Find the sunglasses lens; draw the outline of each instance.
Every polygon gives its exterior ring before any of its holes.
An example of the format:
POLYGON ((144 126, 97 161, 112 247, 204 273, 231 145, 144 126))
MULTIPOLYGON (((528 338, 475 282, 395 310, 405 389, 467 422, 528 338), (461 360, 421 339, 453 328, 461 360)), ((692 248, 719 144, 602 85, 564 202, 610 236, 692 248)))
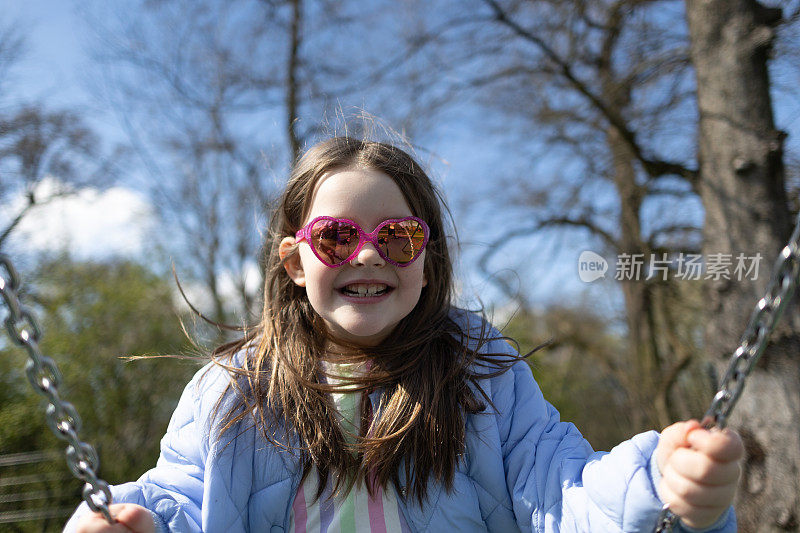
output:
POLYGON ((380 228, 378 235, 378 241, 380 245, 380 250, 385 257, 401 265, 407 264, 419 256, 422 251, 425 240, 425 233, 421 224, 415 220, 406 220, 399 222, 391 222, 387 223, 380 228))
POLYGON ((311 236, 310 244, 321 258, 333 265, 337 265, 343 262, 353 253, 359 242, 358 230, 352 224, 331 220, 323 219, 317 221, 312 227, 310 232, 311 236))

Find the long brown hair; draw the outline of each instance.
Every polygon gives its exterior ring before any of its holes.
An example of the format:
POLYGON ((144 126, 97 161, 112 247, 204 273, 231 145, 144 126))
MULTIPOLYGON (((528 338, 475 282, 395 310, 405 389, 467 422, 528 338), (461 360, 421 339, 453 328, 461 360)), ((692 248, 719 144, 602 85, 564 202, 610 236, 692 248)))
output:
POLYGON ((443 220, 443 198, 419 164, 406 152, 389 144, 346 137, 335 137, 313 146, 298 161, 271 220, 266 251, 266 273, 263 314, 260 323, 240 340, 222 346, 214 352, 214 360, 236 375, 228 387, 235 389, 236 401, 224 415, 220 436, 240 421, 251 420, 270 444, 288 448, 293 441, 303 460, 303 480, 314 464, 319 474, 318 499, 332 473, 336 478, 334 493, 347 492, 362 479, 372 494, 377 484, 386 489, 390 479, 401 495, 407 490, 422 504, 427 492, 427 481, 432 475, 450 491, 465 442, 465 413, 478 413, 487 406, 477 395, 492 403, 480 387, 470 388, 479 378, 503 373, 519 356, 478 353, 478 349, 489 340, 490 332, 485 326, 478 332, 468 333, 451 317, 452 269, 443 220), (341 353, 332 353, 325 324, 309 303, 304 288, 294 284, 285 271, 278 251, 281 239, 295 235, 308 212, 314 188, 322 176, 332 171, 357 168, 381 171, 396 182, 413 214, 425 220, 431 228, 423 272, 428 281, 415 307, 379 346, 366 348, 338 343, 341 353), (383 391, 376 415, 371 421, 362 415, 360 430, 353 445, 347 443, 329 393, 343 391, 344 386, 351 392, 383 391), (368 373, 350 379, 325 373, 320 363, 323 359, 358 363, 371 362, 368 373), (246 354, 240 366, 221 363, 243 349, 246 354), (406 487, 400 487, 399 468, 405 464, 406 487), (323 376, 341 378, 341 385, 328 384, 323 376), (285 428, 283 436, 277 434, 275 427, 285 428))

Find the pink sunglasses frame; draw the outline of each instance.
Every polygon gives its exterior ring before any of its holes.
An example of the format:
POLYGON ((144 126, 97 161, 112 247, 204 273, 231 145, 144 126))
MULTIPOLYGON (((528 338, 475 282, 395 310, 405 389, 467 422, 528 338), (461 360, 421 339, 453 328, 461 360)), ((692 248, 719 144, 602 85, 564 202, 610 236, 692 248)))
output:
POLYGON ((305 239, 314 254, 322 263, 331 268, 337 268, 353 260, 363 248, 364 244, 368 242, 372 244, 382 259, 395 266, 400 267, 405 267, 411 264, 419 258, 424 250, 429 238, 429 227, 422 219, 412 216, 394 219, 388 219, 383 221, 370 233, 365 232, 357 223, 349 219, 324 216, 320 216, 315 218, 299 230, 295 235, 297 244, 305 239), (351 224, 358 231, 359 241, 357 246, 352 254, 340 263, 334 265, 325 260, 317 251, 311 240, 310 232, 313 225, 321 220, 327 220, 335 222, 351 224), (419 252, 415 257, 406 263, 399 263, 385 256, 377 240, 378 234, 381 228, 388 224, 401 222, 411 220, 418 222, 423 231, 424 239, 419 252))

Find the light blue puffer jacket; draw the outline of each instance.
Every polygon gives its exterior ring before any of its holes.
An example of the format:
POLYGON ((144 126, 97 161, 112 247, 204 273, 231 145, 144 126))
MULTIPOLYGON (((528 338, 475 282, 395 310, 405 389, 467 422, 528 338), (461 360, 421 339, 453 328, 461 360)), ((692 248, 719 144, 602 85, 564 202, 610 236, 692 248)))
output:
MULTIPOLYGON (((527 364, 520 361, 499 377, 483 380, 481 385, 498 409, 467 416, 466 453, 456 472, 453 492, 448 494, 438 482, 431 482, 427 501, 420 507, 413 498, 398 497, 398 502, 412 530, 436 532, 560 532, 652 532, 662 505, 656 493, 658 471, 651 459, 659 437, 655 431, 639 434, 608 452, 595 452, 572 424, 559 421, 559 413, 544 399, 527 364)), ((139 504, 151 510, 160 531, 223 533, 285 531, 288 526, 292 502, 300 483, 301 468, 297 456, 267 444, 248 423, 232 428, 220 442, 213 437, 220 419, 213 410, 229 379, 228 373, 215 365, 207 365, 187 384, 161 444, 161 454, 155 467, 135 482, 112 487, 114 501, 139 504)), ((709 531, 736 531, 734 513, 730 509, 709 531)), ((507 342, 495 339, 486 348, 489 352, 515 353, 507 342)), ((66 525, 65 532, 73 532, 77 518, 89 510, 83 503, 66 525)), ((380 390, 369 395, 374 411, 379 406, 380 390)), ((458 320, 475 324, 476 317, 458 313, 458 320)), ((225 413, 232 399, 225 397, 217 413, 225 413)), ((399 478, 405 483, 403 468, 399 478)))

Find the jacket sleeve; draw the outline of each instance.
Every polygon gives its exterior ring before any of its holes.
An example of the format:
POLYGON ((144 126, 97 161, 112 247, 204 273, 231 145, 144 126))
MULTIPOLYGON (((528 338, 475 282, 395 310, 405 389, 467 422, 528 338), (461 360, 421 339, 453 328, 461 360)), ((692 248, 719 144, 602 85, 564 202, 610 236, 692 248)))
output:
MULTIPOLYGON (((201 509, 203 500, 205 463, 208 451, 208 433, 207 422, 200 415, 201 377, 219 382, 222 372, 207 366, 195 375, 186 387, 172 416, 166 434, 161 440, 160 455, 155 467, 147 472, 137 481, 111 487, 114 503, 133 503, 144 507, 151 511, 156 527, 156 531, 201 532, 201 509), (204 375, 210 369, 209 375, 204 375)), ((82 503, 64 527, 65 533, 74 533, 78 519, 90 511, 86 504, 82 503)), ((208 389, 208 383, 204 383, 203 389, 208 389)), ((205 390, 206 395, 211 391, 205 390)))
MULTIPOLYGON (((609 452, 595 452, 572 423, 561 422, 557 410, 544 399, 527 364, 519 360, 493 387, 498 419, 506 481, 517 523, 523 531, 650 532, 654 530, 662 504, 658 497, 650 461, 660 437, 655 431, 640 434, 622 443, 609 452)), ((736 531, 734 513, 729 511, 709 531, 736 531)))

